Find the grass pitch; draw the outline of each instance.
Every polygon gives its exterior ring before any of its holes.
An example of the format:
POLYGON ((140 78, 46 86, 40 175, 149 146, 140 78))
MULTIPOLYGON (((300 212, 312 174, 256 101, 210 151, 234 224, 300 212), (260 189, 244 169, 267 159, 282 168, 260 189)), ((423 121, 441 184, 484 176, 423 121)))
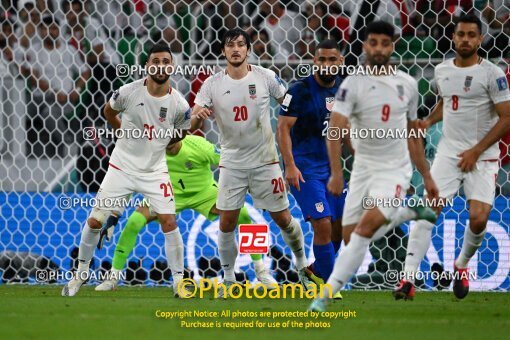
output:
POLYGON ((259 313, 283 311, 306 311, 310 301, 305 299, 258 300, 254 299, 222 300, 214 299, 210 296, 184 300, 173 298, 171 288, 121 287, 116 292, 95 292, 91 286, 83 287, 76 297, 66 298, 60 296, 61 286, 0 285, 0 338, 10 339, 31 338, 122 338, 133 339, 161 337, 173 339, 212 339, 263 340, 267 336, 273 336, 279 339, 341 339, 345 337, 356 339, 494 339, 509 339, 510 321, 510 293, 470 293, 466 299, 459 301, 449 292, 418 292, 414 301, 394 301, 390 292, 347 291, 343 293, 344 300, 335 302, 329 311, 356 311, 356 317, 332 320, 320 317, 315 320, 308 318, 238 318, 234 320, 230 317, 204 318, 193 317, 165 319, 156 317, 156 311, 189 311, 192 316, 194 311, 251 311, 259 313), (232 326, 237 322, 266 322, 264 328, 185 328, 180 324, 184 320, 190 323, 195 321, 219 323, 230 322, 232 326), (283 328, 284 323, 289 320, 304 323, 298 328, 283 328), (303 329, 307 321, 312 321, 316 326, 322 323, 322 328, 303 329), (276 326, 279 322, 279 328, 268 328, 269 324, 276 326))

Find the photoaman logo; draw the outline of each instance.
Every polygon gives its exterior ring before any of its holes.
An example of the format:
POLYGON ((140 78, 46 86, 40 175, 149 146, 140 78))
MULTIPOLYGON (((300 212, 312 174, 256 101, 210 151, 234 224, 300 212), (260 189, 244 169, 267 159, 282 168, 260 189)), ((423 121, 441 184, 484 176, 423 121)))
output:
POLYGON ((201 279, 197 282, 192 279, 187 278, 181 280, 177 285, 178 294, 183 298, 193 298, 197 296, 198 291, 198 298, 203 298, 205 292, 212 292, 215 299, 222 295, 225 298, 240 299, 238 298, 259 299, 269 298, 270 299, 301 298, 313 299, 318 297, 323 298, 332 298, 332 287, 328 284, 319 284, 321 285, 310 284, 306 290, 303 285, 295 283, 279 285, 275 284, 267 286, 260 283, 253 284, 249 281, 242 283, 238 283, 228 286, 219 282, 217 278, 213 279, 201 279))

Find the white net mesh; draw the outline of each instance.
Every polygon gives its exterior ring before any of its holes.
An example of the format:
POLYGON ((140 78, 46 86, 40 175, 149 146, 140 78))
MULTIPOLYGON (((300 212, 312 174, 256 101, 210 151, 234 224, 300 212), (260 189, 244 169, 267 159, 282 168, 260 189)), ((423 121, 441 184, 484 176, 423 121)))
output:
MULTIPOLYGON (((0 269, 6 282, 31 280, 36 269, 52 266, 65 270, 72 269, 81 228, 90 210, 84 206, 62 209, 59 205, 59 197, 93 197, 106 171, 114 142, 107 139, 88 141, 83 138, 83 128, 105 126, 102 108, 113 91, 123 84, 138 77, 118 77, 119 64, 137 65, 143 62, 148 47, 155 42, 164 41, 170 44, 177 65, 225 65, 220 57, 220 38, 227 29, 241 27, 250 33, 253 45, 249 62, 273 69, 288 83, 296 79, 298 64, 311 64, 316 44, 323 39, 332 37, 339 41, 348 64, 359 64, 362 31, 368 22, 379 19, 395 23, 400 37, 396 44, 393 61, 418 80, 420 96, 420 117, 426 116, 437 101, 433 78, 435 65, 453 55, 451 38, 453 22, 462 12, 472 12, 482 19, 485 37, 480 53, 509 72, 505 58, 510 58, 510 2, 503 0, 430 1, 382 0, 307 0, 276 1, 190 0, 58 1, 2 0, 0 44, 0 151, 0 269)), ((470 265, 478 275, 472 289, 510 289, 510 240, 509 235, 510 207, 510 168, 509 135, 500 142, 502 166, 498 177, 497 196, 488 227, 488 236, 470 265)), ((217 221, 212 223, 188 210, 179 215, 178 222, 184 237, 186 265, 196 276, 216 276, 220 269, 216 246, 217 221)), ((402 270, 409 226, 403 225, 391 234, 373 245, 355 281, 357 287, 389 288, 394 284, 387 276, 389 270, 402 270)), ((425 271, 451 270, 454 258, 460 250, 459 242, 470 217, 461 191, 453 206, 445 211, 433 235, 433 243, 421 268, 425 271)), ((158 224, 152 223, 142 232, 137 246, 129 259, 128 283, 165 283, 169 273, 164 262, 163 238, 158 224)), ((266 259, 280 282, 297 279, 290 265, 291 256, 275 225, 271 222, 272 248, 266 259)), ((191 104, 206 74, 172 76, 173 85, 183 93, 191 104)), ((95 254, 96 269, 107 268, 120 232, 118 227, 113 242, 95 254)), ((442 128, 436 125, 427 133, 426 157, 432 161, 442 128)), ((292 214, 301 220, 309 255, 312 238, 311 226, 301 219, 299 207, 291 197, 292 214)), ((204 127, 204 136, 213 143, 218 142, 218 131, 212 122, 204 127)), ((238 261, 239 270, 253 277, 249 256, 242 256, 238 261)), ((269 223, 270 217, 250 207, 251 218, 257 222, 269 223)), ((419 175, 415 174, 412 185, 420 195, 424 191, 419 175)), ((424 288, 437 287, 437 282, 425 279, 424 288)), ((277 105, 273 109, 273 123, 277 123, 277 105)), ((125 224, 129 209, 121 218, 120 225, 125 224)), ((351 162, 346 161, 347 173, 351 162)))

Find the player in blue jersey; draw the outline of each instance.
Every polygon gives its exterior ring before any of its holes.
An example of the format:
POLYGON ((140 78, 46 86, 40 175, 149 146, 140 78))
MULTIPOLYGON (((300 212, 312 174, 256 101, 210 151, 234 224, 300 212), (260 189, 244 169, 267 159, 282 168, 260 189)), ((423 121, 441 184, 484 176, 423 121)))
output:
POLYGON ((339 76, 331 73, 344 61, 335 40, 325 40, 318 44, 314 58, 314 64, 320 68, 309 76, 299 80, 292 84, 286 94, 282 103, 278 123, 278 142, 285 166, 285 177, 290 187, 291 192, 300 206, 304 219, 311 222, 314 231, 313 248, 315 258, 312 273, 326 281, 332 272, 336 255, 341 243, 341 217, 345 196, 335 197, 327 189, 327 185, 330 174, 330 168, 325 139, 335 95, 343 79, 339 76))

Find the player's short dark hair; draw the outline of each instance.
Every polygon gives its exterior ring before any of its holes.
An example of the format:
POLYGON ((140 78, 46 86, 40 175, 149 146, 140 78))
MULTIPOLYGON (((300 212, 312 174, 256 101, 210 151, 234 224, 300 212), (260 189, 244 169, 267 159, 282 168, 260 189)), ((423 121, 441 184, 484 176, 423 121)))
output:
POLYGON ((373 21, 366 27, 365 34, 365 39, 363 40, 367 40, 369 34, 381 34, 386 35, 393 39, 393 37, 395 33, 395 27, 391 24, 387 22, 383 21, 373 21))
POLYGON ((173 56, 172 55, 171 50, 168 44, 162 43, 157 43, 151 47, 148 52, 147 59, 147 61, 149 61, 152 54, 155 53, 163 52, 167 52, 170 54, 171 58, 171 60, 173 60, 173 56))
POLYGON ((248 50, 251 46, 251 43, 249 35, 243 30, 239 28, 233 28, 235 29, 228 30, 223 36, 221 42, 221 48, 224 49, 226 44, 231 41, 236 39, 240 36, 244 37, 248 50))
POLYGON ((339 51, 340 51, 340 48, 336 40, 334 39, 324 39, 326 40, 322 40, 316 47, 316 51, 320 49, 335 49, 339 51))
POLYGON ((456 30, 459 23, 473 23, 477 25, 480 34, 482 31, 482 23, 481 21, 476 15, 472 14, 462 14, 458 19, 456 23, 455 24, 455 30, 456 30))

